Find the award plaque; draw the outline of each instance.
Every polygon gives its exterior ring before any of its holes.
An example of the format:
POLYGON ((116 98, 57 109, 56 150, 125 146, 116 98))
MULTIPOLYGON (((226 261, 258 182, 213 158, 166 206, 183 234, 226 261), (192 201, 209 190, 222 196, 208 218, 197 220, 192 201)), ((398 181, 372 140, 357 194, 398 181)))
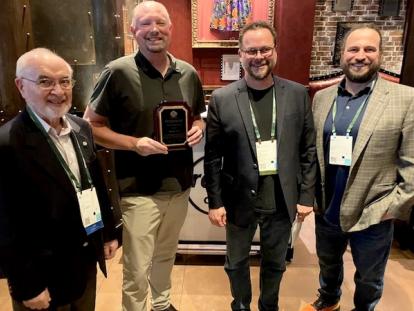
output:
POLYGON ((169 102, 166 101, 159 104, 154 111, 154 135, 156 140, 167 146, 169 150, 176 150, 188 148, 187 143, 187 133, 191 127, 192 119, 191 109, 186 102, 181 101, 169 102))

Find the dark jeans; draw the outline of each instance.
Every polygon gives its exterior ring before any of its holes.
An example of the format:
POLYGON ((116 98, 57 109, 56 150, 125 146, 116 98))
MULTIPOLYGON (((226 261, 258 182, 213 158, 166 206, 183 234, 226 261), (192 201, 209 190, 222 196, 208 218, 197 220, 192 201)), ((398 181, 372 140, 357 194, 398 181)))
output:
MULTIPOLYGON (((87 282, 85 291, 82 296, 78 299, 69 304, 62 306, 53 306, 53 296, 52 299, 51 306, 44 310, 53 311, 95 311, 96 286, 96 277, 97 271, 96 264, 89 269, 87 277, 87 282)), ((24 306, 23 303, 12 300, 13 311, 33 311, 33 309, 30 309, 24 306)))
POLYGON ((248 227, 239 227, 228 222, 226 227, 227 249, 227 253, 225 265, 225 270, 229 278, 233 300, 231 304, 232 310, 250 310, 250 306, 252 295, 250 276, 249 257, 252 241, 258 224, 260 228, 261 263, 260 266, 260 288, 259 311, 278 310, 278 299, 279 287, 283 274, 286 269, 285 263, 285 259, 291 228, 291 224, 286 210, 274 214, 267 215, 257 213, 255 222, 248 227))
POLYGON ((316 247, 319 260, 320 270, 320 274, 319 279, 321 288, 319 290, 322 299, 328 302, 335 303, 339 301, 341 294, 341 285, 343 281, 343 255, 349 241, 353 259, 356 269, 354 277, 355 285, 354 302, 356 311, 370 311, 375 309, 375 307, 382 295, 384 273, 392 242, 393 234, 393 222, 390 220, 371 226, 361 231, 346 233, 342 232, 339 226, 332 225, 326 222, 322 216, 316 215, 315 219, 316 225, 316 247))

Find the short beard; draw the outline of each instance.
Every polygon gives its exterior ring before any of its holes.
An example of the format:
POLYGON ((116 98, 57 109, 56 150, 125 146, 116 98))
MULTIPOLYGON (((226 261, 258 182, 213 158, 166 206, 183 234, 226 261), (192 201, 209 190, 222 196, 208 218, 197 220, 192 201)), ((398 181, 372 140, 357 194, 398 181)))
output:
POLYGON ((249 74, 250 76, 256 80, 260 81, 264 80, 271 74, 272 70, 268 61, 266 63, 267 67, 266 71, 263 73, 258 74, 252 70, 250 65, 245 68, 245 69, 249 74))
MULTIPOLYGON (((166 51, 167 50, 168 42, 167 40, 162 40, 162 43, 158 45, 151 45, 150 42, 149 43, 145 42, 145 47, 149 52, 154 53, 162 53, 166 51)), ((146 36, 145 41, 151 41, 150 40, 152 36, 151 35, 147 37, 146 36)), ((158 35, 158 32, 157 33, 158 35)))
POLYGON ((350 66, 347 64, 341 63, 341 68, 348 79, 350 81, 356 83, 365 83, 371 80, 376 74, 379 71, 380 67, 380 63, 378 62, 379 63, 374 63, 370 65, 368 71, 362 75, 357 73, 357 74, 353 73, 350 69, 350 66))
POLYGON ((54 109, 50 107, 47 107, 42 111, 43 115, 44 116, 50 120, 59 119, 63 117, 66 113, 68 113, 71 107, 71 105, 64 105, 64 106, 57 108, 54 109))
POLYGON ((147 46, 147 50, 150 52, 155 53, 161 53, 165 51, 165 48, 163 47, 151 48, 153 47, 149 48, 147 46))

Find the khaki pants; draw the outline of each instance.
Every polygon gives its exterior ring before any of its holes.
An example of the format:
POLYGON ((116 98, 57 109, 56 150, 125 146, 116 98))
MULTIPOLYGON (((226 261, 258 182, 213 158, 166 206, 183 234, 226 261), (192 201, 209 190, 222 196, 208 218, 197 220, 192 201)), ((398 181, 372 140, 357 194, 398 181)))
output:
POLYGON ((173 266, 178 243, 179 234, 187 213, 190 189, 183 192, 177 191, 162 191, 150 196, 123 197, 121 201, 121 205, 123 217, 123 284, 122 303, 124 311, 147 311, 148 284, 151 289, 151 302, 153 310, 162 310, 167 308, 170 304, 171 273, 173 266))

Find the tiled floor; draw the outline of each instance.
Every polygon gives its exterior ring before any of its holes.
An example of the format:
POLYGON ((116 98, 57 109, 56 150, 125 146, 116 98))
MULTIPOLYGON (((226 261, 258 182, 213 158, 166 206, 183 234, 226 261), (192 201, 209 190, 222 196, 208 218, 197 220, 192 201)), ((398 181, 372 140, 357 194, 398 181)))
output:
MULTIPOLYGON (((180 255, 173 270, 172 279, 173 284, 172 295, 172 302, 180 311, 228 311, 231 300, 228 282, 222 266, 224 260, 222 256, 210 257, 202 257, 194 255, 180 255)), ((280 311, 298 311, 305 303, 314 299, 317 292, 318 282, 318 270, 314 244, 313 221, 309 218, 302 228, 301 234, 296 246, 294 261, 289 265, 282 282, 280 297, 280 311)), ((393 248, 386 272, 384 295, 376 310, 381 311, 414 311, 414 257, 412 253, 393 248)), ((121 251, 117 253, 117 257, 108 262, 109 270, 109 278, 105 279, 99 274, 96 311, 121 311, 121 294, 122 266, 120 262, 121 251)), ((345 280, 343 286, 342 306, 341 310, 347 311, 352 309, 352 293, 354 288, 353 277, 354 270, 351 256, 348 251, 345 256, 345 280)), ((11 311, 5 280, 0 280, 0 311, 11 311)), ((258 266, 253 266, 251 270, 253 289, 253 296, 252 310, 257 310, 256 303, 258 295, 258 266)), ((253 258, 253 264, 258 261, 253 258)))

